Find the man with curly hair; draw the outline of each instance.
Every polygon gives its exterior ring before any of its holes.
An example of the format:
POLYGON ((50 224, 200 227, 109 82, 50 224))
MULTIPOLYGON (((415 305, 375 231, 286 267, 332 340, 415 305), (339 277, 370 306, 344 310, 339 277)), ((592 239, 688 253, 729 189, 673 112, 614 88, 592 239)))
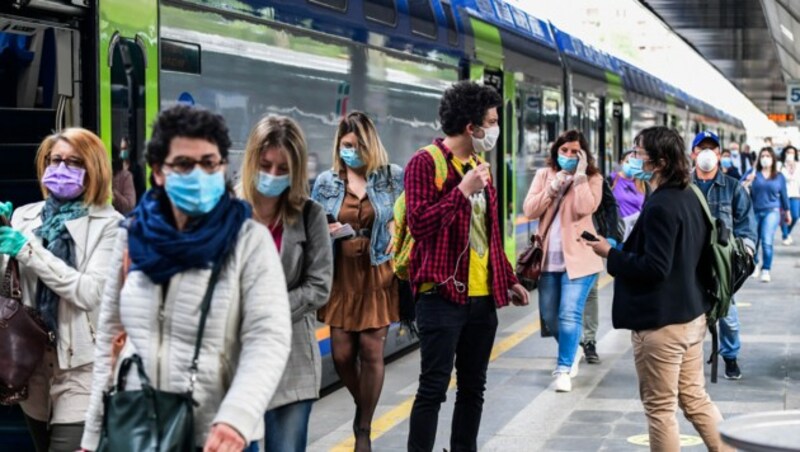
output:
POLYGON ((498 323, 496 309, 510 304, 525 305, 528 301, 528 293, 518 282, 504 252, 499 226, 497 192, 492 183, 489 165, 478 155, 493 149, 500 134, 498 110, 503 100, 494 89, 471 82, 464 81, 455 84, 445 92, 440 104, 439 115, 445 137, 435 139, 433 143, 444 159, 435 159, 432 153, 424 150, 418 151, 408 164, 404 177, 408 227, 415 241, 409 265, 409 275, 417 300, 416 309, 420 340, 421 370, 418 389, 410 418, 408 451, 431 451, 434 445, 440 406, 445 399, 454 363, 457 371, 457 390, 450 442, 452 451, 476 451, 487 369, 498 323), (437 164, 447 164, 447 177, 440 189, 435 182, 437 164))

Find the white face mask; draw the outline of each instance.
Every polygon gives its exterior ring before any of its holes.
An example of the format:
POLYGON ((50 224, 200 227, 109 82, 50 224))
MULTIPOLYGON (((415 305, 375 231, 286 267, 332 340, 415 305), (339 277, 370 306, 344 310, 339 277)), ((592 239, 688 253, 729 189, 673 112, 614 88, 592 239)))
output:
POLYGON ((763 157, 760 159, 761 167, 764 169, 770 169, 772 166, 773 161, 772 158, 768 157, 763 157))
POLYGON ((718 158, 715 152, 711 150, 704 150, 699 153, 696 160, 697 167, 701 170, 705 172, 710 172, 716 167, 718 162, 718 158))
POLYGON ((499 125, 487 128, 483 128, 484 132, 484 138, 476 138, 473 134, 472 139, 473 147, 476 153, 489 152, 495 147, 500 134, 500 130, 499 125))

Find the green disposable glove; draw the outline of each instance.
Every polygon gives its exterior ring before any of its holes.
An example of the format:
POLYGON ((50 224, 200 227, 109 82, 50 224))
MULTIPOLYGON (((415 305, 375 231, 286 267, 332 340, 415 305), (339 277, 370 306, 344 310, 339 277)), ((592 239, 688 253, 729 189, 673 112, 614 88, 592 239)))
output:
POLYGON ((5 254, 12 257, 16 257, 28 240, 22 233, 10 227, 4 226, 0 226, 0 254, 5 254))
POLYGON ((6 202, 4 203, 0 202, 0 216, 4 216, 5 217, 10 221, 13 210, 13 206, 11 202, 6 202))

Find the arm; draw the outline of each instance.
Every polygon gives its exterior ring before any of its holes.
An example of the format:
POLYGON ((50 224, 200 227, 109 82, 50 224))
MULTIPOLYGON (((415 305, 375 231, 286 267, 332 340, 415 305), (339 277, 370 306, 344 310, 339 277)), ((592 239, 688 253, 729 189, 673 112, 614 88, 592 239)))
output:
POLYGON ((256 430, 256 425, 261 420, 282 376, 290 350, 292 332, 286 283, 279 255, 272 239, 266 228, 260 225, 254 225, 254 230, 240 238, 245 252, 240 263, 240 296, 242 308, 242 316, 238 333, 241 349, 233 379, 212 424, 225 424, 237 430, 247 444, 256 430))
POLYGON ((119 184, 113 188, 113 207, 117 210, 124 214, 126 214, 133 210, 136 204, 136 195, 132 176, 130 172, 126 171, 122 173, 123 176, 119 184))
POLYGON ((783 174, 779 173, 778 177, 780 182, 780 193, 781 209, 786 212, 790 211, 790 204, 787 189, 787 183, 786 179, 783 174))
POLYGON ((743 187, 737 184, 734 191, 733 202, 733 232, 735 237, 741 237, 746 245, 752 250, 755 250, 755 244, 757 240, 757 223, 755 217, 751 199, 743 187))
POLYGON ((83 311, 91 311, 99 306, 103 293, 105 280, 107 276, 108 263, 111 258, 119 228, 116 221, 109 221, 103 230, 102 235, 91 255, 87 256, 88 261, 83 271, 77 270, 58 258, 36 241, 30 240, 26 243, 16 257, 19 262, 35 272, 39 279, 61 298, 83 311))
POLYGON ((672 267, 679 228, 676 216, 660 205, 644 211, 639 221, 643 221, 642 230, 646 232, 644 240, 644 249, 642 254, 611 249, 608 256, 608 272, 612 275, 636 280, 642 283, 657 283, 665 280, 672 267))
POLYGON ((458 188, 452 190, 443 197, 437 189, 434 182, 435 171, 432 157, 426 153, 418 153, 408 164, 405 171, 404 181, 406 197, 407 219, 410 232, 415 240, 420 240, 436 234, 442 230, 450 227, 459 213, 469 212, 471 208, 470 202, 458 188))
POLYGON ((290 290, 288 294, 291 312, 291 319, 292 323, 299 321, 307 313, 316 311, 327 303, 331 290, 333 271, 333 257, 330 236, 325 215, 321 207, 315 204, 311 210, 306 227, 306 247, 303 254, 303 279, 300 285, 290 290))
POLYGON ((532 219, 541 218, 553 202, 554 198, 549 193, 546 185, 548 170, 545 168, 537 171, 525 199, 523 206, 523 212, 527 218, 532 219))
POLYGON ((85 426, 81 444, 82 448, 88 450, 96 450, 99 442, 102 429, 103 411, 103 393, 112 383, 111 351, 113 338, 123 330, 119 311, 120 293, 122 284, 121 273, 123 256, 127 245, 127 231, 122 228, 118 228, 113 250, 109 259, 105 263, 107 281, 103 294, 98 323, 91 393, 85 419, 85 426))
POLYGON ((590 177, 583 175, 577 175, 574 180, 572 190, 576 191, 573 200, 573 206, 577 214, 581 217, 590 215, 596 211, 602 199, 602 185, 603 181, 601 176, 597 175, 590 177))

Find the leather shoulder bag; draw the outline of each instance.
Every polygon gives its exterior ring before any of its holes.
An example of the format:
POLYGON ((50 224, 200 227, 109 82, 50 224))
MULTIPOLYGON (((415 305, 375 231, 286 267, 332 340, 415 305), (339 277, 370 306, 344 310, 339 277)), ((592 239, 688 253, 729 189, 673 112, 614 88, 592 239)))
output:
POLYGON ((167 392, 154 388, 146 373, 140 355, 134 355, 122 360, 115 387, 104 395, 104 412, 101 439, 96 452, 126 452, 149 451, 158 452, 195 450, 193 408, 196 404, 192 397, 198 370, 198 359, 214 288, 218 280, 224 258, 214 265, 204 298, 201 305, 201 316, 190 371, 189 389, 182 393, 167 392), (126 381, 132 366, 136 367, 141 384, 141 390, 125 391, 126 381))
MULTIPOLYGON (((53 335, 48 333, 44 323, 36 310, 23 304, 18 261, 13 258, 9 258, 0 290, 0 404, 13 405, 28 398, 27 385, 28 381, 42 360, 47 345, 52 342, 53 335)), ((0 216, 0 225, 9 226, 6 217, 0 216)))

